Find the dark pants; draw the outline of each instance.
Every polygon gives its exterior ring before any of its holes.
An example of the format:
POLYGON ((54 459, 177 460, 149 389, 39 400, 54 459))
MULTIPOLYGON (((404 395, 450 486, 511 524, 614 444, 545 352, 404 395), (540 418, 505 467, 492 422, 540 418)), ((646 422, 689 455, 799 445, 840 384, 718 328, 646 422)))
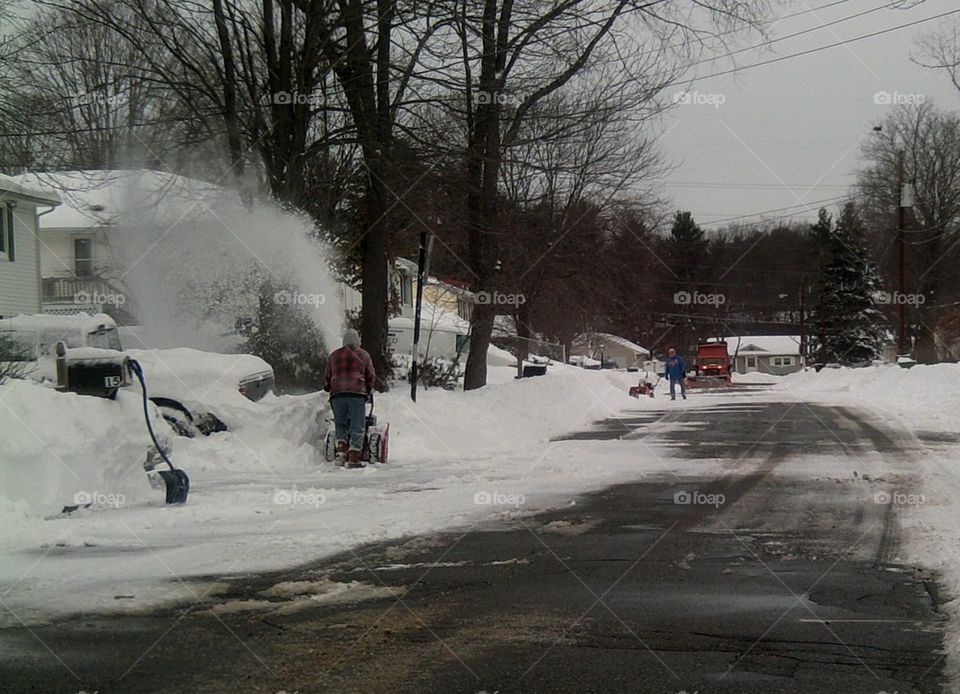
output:
POLYGON ((364 437, 365 423, 365 396, 352 394, 341 394, 331 397, 331 407, 333 411, 335 427, 335 437, 337 442, 348 441, 350 449, 362 450, 364 437))

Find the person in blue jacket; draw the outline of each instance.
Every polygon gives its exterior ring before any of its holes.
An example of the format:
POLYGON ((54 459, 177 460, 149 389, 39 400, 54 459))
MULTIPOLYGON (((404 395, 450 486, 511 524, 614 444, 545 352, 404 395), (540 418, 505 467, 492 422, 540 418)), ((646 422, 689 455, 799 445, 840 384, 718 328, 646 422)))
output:
POLYGON ((676 399, 675 387, 678 382, 680 386, 682 399, 687 399, 685 388, 686 368, 684 358, 677 354, 675 348, 669 348, 668 355, 665 365, 665 377, 669 378, 671 401, 676 399))

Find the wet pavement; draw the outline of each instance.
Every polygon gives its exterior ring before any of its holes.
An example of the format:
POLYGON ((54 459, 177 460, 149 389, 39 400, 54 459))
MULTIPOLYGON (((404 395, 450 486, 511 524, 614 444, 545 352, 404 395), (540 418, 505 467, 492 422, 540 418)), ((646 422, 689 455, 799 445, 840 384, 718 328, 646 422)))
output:
POLYGON ((39 628, 0 631, 0 691, 393 692, 943 692, 943 618, 936 576, 897 561, 899 507, 875 502, 876 494, 911 491, 910 457, 919 440, 843 408, 755 400, 747 392, 739 403, 704 397, 704 408, 627 413, 568 438, 636 442, 640 456, 649 440, 688 460, 721 461, 723 473, 694 478, 646 478, 589 495, 565 509, 396 542, 368 546, 283 573, 233 578, 228 591, 192 607, 137 617, 77 619, 39 628), (839 474, 797 474, 800 455, 852 457, 861 470, 854 480, 839 474), (309 598, 322 586, 353 586, 356 601, 334 604, 309 598), (288 609, 299 589, 299 608, 288 609))

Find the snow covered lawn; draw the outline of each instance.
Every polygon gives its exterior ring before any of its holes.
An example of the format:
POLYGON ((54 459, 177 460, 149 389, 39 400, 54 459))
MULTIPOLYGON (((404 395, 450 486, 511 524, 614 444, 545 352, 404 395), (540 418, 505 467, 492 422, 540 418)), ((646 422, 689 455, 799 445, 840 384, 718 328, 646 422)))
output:
MULTIPOLYGON (((59 393, 26 381, 0 386, 0 602, 0 624, 34 623, 69 614, 96 611, 133 612, 176 602, 191 604, 218 589, 224 576, 289 567, 366 543, 453 526, 468 527, 488 519, 570 503, 576 494, 649 474, 666 474, 665 452, 636 442, 604 442, 604 456, 584 465, 593 442, 549 440, 625 410, 662 407, 662 398, 635 400, 625 395, 637 374, 586 371, 575 367, 553 366, 546 377, 514 380, 512 367, 492 367, 491 386, 468 394, 422 389, 415 406, 401 390, 377 399, 377 414, 391 425, 391 457, 388 465, 345 471, 322 461, 314 444, 325 432, 326 395, 274 397, 253 404, 238 397, 229 413, 236 430, 193 439, 175 438, 173 460, 191 476, 192 488, 185 507, 164 507, 160 491, 151 489, 140 466, 148 443, 137 391, 126 393, 116 402, 59 393), (94 502, 91 508, 60 514, 80 493, 94 502)), ((669 460, 670 475, 703 474, 703 463, 669 460)))

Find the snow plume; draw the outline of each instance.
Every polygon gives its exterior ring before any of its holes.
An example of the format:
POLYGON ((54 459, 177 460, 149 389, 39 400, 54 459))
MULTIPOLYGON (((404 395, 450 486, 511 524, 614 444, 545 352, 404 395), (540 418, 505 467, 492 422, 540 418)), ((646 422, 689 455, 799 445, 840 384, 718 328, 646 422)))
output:
POLYGON ((164 329, 169 343, 205 349, 227 349, 237 320, 256 308, 259 287, 265 282, 272 288, 266 300, 298 305, 310 316, 329 346, 338 344, 343 322, 342 295, 327 260, 331 251, 315 236, 313 222, 304 215, 286 211, 267 201, 245 206, 235 192, 202 181, 150 171, 110 172, 111 223, 116 227, 108 239, 121 282, 131 293, 132 304, 141 323, 164 329))

